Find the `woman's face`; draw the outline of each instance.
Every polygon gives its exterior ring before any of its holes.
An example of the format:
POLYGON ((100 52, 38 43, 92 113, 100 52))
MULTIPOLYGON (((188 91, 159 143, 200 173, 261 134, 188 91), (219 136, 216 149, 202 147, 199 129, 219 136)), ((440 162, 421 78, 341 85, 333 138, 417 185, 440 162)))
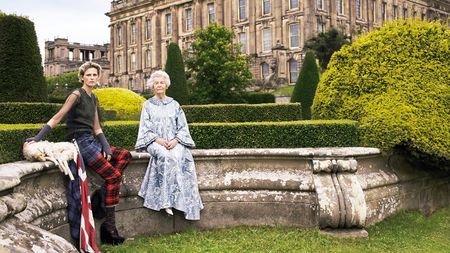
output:
POLYGON ((92 88, 96 86, 97 85, 99 76, 98 77, 98 72, 96 68, 93 67, 86 70, 82 78, 83 84, 87 86, 92 88))
POLYGON ((157 77, 155 78, 154 79, 153 86, 153 90, 155 95, 165 95, 167 88, 166 81, 164 77, 157 77))

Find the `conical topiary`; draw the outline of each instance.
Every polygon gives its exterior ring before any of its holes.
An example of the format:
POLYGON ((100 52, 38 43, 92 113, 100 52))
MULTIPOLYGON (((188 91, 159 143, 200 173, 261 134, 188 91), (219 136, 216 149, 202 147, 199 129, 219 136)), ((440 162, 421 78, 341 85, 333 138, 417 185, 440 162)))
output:
POLYGON ((167 91, 167 95, 174 98, 176 100, 182 105, 189 104, 189 93, 186 80, 184 65, 182 55, 179 46, 175 43, 170 43, 168 49, 168 54, 165 69, 169 76, 171 81, 171 85, 167 91))

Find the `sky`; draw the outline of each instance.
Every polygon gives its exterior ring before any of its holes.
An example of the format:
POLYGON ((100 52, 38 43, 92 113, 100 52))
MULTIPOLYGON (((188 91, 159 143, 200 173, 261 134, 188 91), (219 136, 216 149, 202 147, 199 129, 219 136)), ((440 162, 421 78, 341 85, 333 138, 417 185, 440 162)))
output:
POLYGON ((76 42, 84 44, 100 44, 109 43, 110 36, 109 23, 109 18, 104 14, 110 10, 111 0, 0 0, 0 11, 9 14, 14 14, 28 17, 34 23, 42 58, 44 59, 45 40, 53 40, 58 37, 63 38, 67 38, 69 42, 76 42))

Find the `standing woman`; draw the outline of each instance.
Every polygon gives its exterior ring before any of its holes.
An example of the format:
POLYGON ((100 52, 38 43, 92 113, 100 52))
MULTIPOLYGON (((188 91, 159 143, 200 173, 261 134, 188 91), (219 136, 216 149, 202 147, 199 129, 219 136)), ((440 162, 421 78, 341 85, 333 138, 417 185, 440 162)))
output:
MULTIPOLYGON (((115 222, 115 207, 119 201, 119 192, 121 187, 123 170, 126 168, 131 157, 130 152, 124 149, 118 149, 109 145, 102 130, 99 119, 99 111, 98 101, 96 97, 92 92, 97 85, 101 72, 101 66, 92 62, 87 62, 79 67, 79 78, 83 84, 82 87, 72 92, 67 98, 63 106, 47 123, 36 136, 27 139, 26 142, 39 141, 67 115, 67 140, 75 139, 79 148, 81 154, 87 166, 92 169, 104 179, 104 184, 102 187, 106 192, 105 196, 106 218, 104 222, 101 226, 101 239, 102 243, 113 244, 121 244, 125 239, 118 234, 115 222)), ((78 239, 76 234, 72 233, 73 239, 78 239)))
POLYGON ((166 96, 166 91, 170 84, 170 79, 167 73, 163 71, 155 71, 151 76, 149 80, 150 86, 154 93, 154 96, 147 100, 144 104, 141 114, 139 129, 137 140, 135 147, 137 151, 147 151, 152 157, 148 167, 140 189, 139 194, 144 200, 144 207, 158 211, 164 209, 169 215, 173 215, 172 208, 184 212, 185 218, 189 220, 200 220, 200 211, 203 207, 198 188, 195 166, 190 149, 195 146, 194 142, 191 137, 184 112, 177 101, 170 97, 166 96))

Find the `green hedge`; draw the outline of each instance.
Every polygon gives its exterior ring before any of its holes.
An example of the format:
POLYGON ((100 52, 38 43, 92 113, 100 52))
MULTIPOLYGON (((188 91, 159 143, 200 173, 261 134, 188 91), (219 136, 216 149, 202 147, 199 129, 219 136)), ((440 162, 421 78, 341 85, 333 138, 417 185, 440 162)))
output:
MULTIPOLYGON (((35 103, 13 102, 7 102, 5 103, 0 103, 0 124, 22 124, 45 123, 49 121, 59 110, 63 104, 47 103, 35 103)), ((100 108, 100 119, 103 121, 115 120, 116 118, 117 112, 113 110, 105 110, 102 108, 100 108)))
POLYGON ((0 123, 5 124, 16 124, 39 123, 45 123, 61 108, 61 104, 47 103, 34 103, 12 102, 8 102, 4 103, 0 103, 0 123))
POLYGON ((298 103, 274 104, 256 104, 252 105, 244 104, 225 104, 203 105, 188 105, 183 107, 188 122, 193 122, 197 123, 202 122, 251 122, 274 121, 290 121, 301 120, 301 105, 298 103))
MULTIPOLYGON (((307 121, 244 123, 190 123, 190 130, 198 148, 202 149, 223 148, 290 148, 313 147, 332 147, 359 146, 357 122, 344 120, 334 121, 327 121, 307 121)), ((0 125, 0 163, 16 161, 23 159, 21 151, 23 140, 38 133, 42 124, 27 124, 25 125, 0 125)), ((133 150, 138 132, 138 122, 134 121, 121 122, 116 120, 115 122, 106 122, 103 129, 111 145, 133 150)), ((46 140, 53 141, 65 141, 65 126, 59 126, 51 132, 46 140)))
POLYGON ((249 104, 254 104, 271 103, 275 103, 275 95, 270 93, 264 92, 247 92, 249 93, 244 93, 242 94, 242 98, 249 104))

